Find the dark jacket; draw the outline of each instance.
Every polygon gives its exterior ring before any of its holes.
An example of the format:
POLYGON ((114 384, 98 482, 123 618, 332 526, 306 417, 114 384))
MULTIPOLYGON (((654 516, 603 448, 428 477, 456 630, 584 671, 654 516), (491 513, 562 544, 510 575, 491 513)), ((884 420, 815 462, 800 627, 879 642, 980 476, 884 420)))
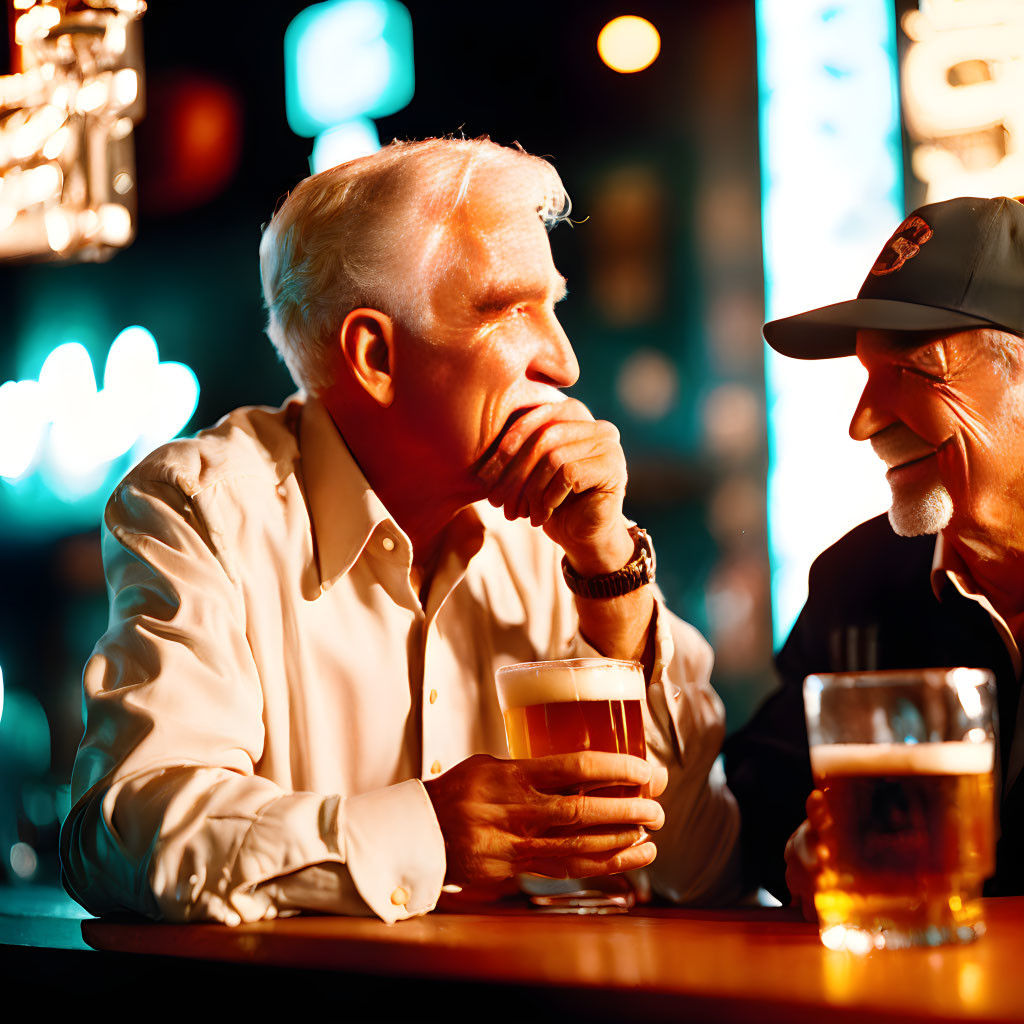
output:
POLYGON ((929 582, 935 537, 899 538, 882 515, 857 527, 817 558, 810 570, 808 600, 775 662, 781 688, 770 696, 748 724, 725 743, 728 782, 740 805, 745 880, 750 887, 761 885, 785 902, 790 898, 784 882, 786 840, 805 818, 804 804, 812 785, 802 695, 802 679, 813 672, 945 666, 981 667, 993 670, 997 681, 1000 761, 1002 774, 1000 818, 1002 833, 997 846, 997 871, 984 890, 989 895, 1024 894, 1024 778, 1006 779, 1014 733, 1024 733, 1024 723, 1017 722, 1020 683, 1002 640, 984 609, 947 584, 938 601, 929 582))

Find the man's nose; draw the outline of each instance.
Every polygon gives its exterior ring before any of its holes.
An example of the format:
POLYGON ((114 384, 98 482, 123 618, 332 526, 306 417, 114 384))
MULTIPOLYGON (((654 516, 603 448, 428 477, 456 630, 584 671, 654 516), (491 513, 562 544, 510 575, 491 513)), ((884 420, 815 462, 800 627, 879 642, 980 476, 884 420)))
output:
POLYGON ((549 323, 549 327, 539 345, 527 372, 528 379, 548 384, 557 388, 567 388, 576 383, 580 374, 579 365, 571 343, 556 317, 552 313, 549 323))
POLYGON ((895 422, 897 418, 890 413, 886 405, 881 399, 879 389, 869 377, 849 426, 849 435, 855 440, 864 441, 869 439, 881 430, 895 422))

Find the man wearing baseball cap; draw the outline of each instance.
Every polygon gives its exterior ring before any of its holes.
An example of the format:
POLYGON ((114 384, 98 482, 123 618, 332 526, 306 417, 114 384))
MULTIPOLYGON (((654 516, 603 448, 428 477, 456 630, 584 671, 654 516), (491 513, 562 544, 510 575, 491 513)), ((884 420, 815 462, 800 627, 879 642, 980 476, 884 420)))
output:
POLYGON ((741 806, 746 881, 801 904, 812 917, 817 838, 813 823, 820 806, 813 795, 802 696, 802 679, 812 672, 962 665, 991 668, 996 677, 1000 728, 997 761, 1001 827, 996 873, 985 888, 988 895, 1024 894, 1024 712, 1019 701, 1024 635, 1024 204, 1002 196, 996 199, 960 198, 920 207, 899 226, 870 270, 857 298, 765 324, 764 337, 780 353, 803 360, 857 355, 869 377, 849 428, 853 439, 867 441, 886 465, 893 500, 889 512, 857 527, 816 559, 809 572, 809 598, 776 662, 781 687, 725 748, 729 783, 741 806))

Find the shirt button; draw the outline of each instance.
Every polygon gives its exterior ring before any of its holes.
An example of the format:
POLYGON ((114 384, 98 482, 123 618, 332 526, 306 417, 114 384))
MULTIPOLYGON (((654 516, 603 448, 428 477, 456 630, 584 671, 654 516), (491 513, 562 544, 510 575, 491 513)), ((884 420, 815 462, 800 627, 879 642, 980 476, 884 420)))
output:
POLYGON ((396 906, 405 906, 410 898, 409 892, 403 887, 400 886, 395 888, 390 897, 392 904, 396 906))
POLYGON ((438 694, 436 689, 432 689, 429 694, 429 703, 434 704, 438 698, 438 694))
POLYGON ((441 773, 441 766, 440 762, 435 760, 431 767, 431 773, 435 775, 441 773))
POLYGON ((393 539, 389 537, 385 536, 382 540, 382 546, 385 551, 389 552, 393 551, 395 547, 395 543, 393 539))

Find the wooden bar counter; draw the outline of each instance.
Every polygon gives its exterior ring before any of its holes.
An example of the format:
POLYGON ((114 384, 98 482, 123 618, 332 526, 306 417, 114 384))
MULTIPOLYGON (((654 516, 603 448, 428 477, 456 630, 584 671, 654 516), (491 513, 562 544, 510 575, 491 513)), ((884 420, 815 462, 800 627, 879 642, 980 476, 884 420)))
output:
MULTIPOLYGON (((499 913, 436 913, 390 926, 368 919, 300 917, 232 928, 214 925, 158 925, 136 920, 87 919, 76 922, 85 945, 100 953, 80 953, 75 972, 99 975, 116 961, 138 981, 140 968, 149 964, 152 982, 172 1004, 181 985, 188 989, 186 966, 202 965, 205 982, 238 991, 242 985, 275 992, 332 993, 341 1018, 385 1020, 441 1004, 449 1016, 473 1015, 483 1021, 527 1019, 805 1022, 1024 1021, 1024 897, 985 900, 989 933, 972 945, 873 953, 863 958, 822 948, 815 929, 789 910, 755 907, 701 911, 648 907, 617 916, 583 917, 539 914, 526 907, 510 907, 499 913)), ((38 926, 33 941, 11 939, 0 905, 0 943, 39 944, 38 926)), ((0 962, 13 946, 0 944, 0 962)))

